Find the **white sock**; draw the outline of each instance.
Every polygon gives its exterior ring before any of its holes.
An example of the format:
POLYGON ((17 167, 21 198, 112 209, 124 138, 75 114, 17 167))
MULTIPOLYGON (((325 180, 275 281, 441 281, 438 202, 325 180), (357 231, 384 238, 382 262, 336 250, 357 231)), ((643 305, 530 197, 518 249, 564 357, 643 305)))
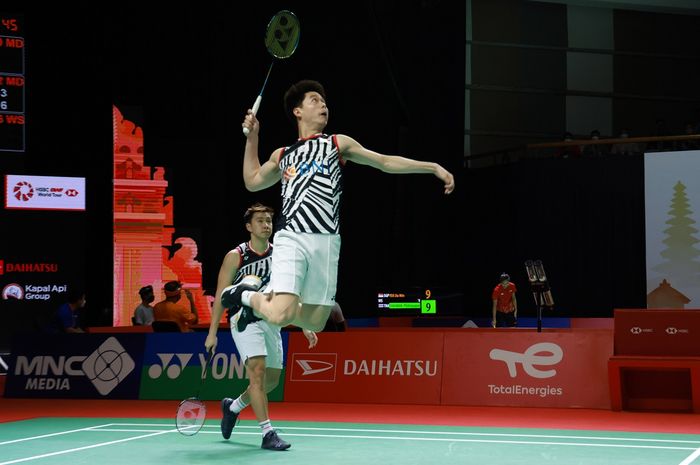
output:
POLYGON ((271 423, 269 419, 266 420, 261 422, 259 422, 259 424, 262 429, 262 435, 264 436, 269 432, 273 431, 273 429, 271 423))
POLYGON ((249 307, 251 307, 251 298, 255 293, 255 291, 246 290, 241 293, 241 301, 242 305, 249 307))
POLYGON ((234 412, 235 413, 239 413, 245 408, 249 405, 248 404, 244 402, 241 394, 230 406, 230 411, 234 412))

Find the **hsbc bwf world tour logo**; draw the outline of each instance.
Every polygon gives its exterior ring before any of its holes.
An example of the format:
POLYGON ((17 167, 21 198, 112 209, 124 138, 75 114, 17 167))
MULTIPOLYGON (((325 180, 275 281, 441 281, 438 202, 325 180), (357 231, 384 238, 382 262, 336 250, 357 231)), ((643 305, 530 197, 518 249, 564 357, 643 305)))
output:
POLYGON ((88 356, 81 355, 69 356, 56 356, 42 355, 29 358, 21 355, 17 357, 14 375, 27 377, 25 384, 25 391, 71 391, 71 378, 84 376, 88 378, 100 395, 105 396, 112 392, 135 368, 135 362, 115 337, 110 337, 88 356))

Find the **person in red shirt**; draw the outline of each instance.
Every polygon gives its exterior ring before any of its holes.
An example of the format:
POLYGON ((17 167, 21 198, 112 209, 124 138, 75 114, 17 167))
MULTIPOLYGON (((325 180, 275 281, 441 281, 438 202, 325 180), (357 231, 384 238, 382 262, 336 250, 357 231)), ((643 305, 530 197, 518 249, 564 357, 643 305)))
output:
POLYGON ((492 296, 492 325, 494 328, 499 327, 513 327, 517 325, 517 312, 516 287, 514 283, 510 282, 510 276, 505 272, 500 275, 500 282, 494 289, 492 296))

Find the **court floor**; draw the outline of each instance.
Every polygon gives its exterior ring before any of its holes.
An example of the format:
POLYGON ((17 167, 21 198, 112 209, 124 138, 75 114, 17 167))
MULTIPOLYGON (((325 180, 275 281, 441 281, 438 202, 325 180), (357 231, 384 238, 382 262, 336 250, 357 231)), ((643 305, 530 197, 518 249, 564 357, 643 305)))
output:
POLYGON ((254 421, 244 420, 237 425, 230 440, 226 441, 220 435, 218 419, 209 420, 197 435, 185 438, 176 431, 172 420, 161 418, 36 418, 0 423, 0 465, 20 463, 110 465, 163 463, 173 465, 197 463, 218 464, 244 463, 306 465, 310 463, 381 465, 406 464, 567 464, 700 465, 700 435, 692 434, 529 428, 471 427, 410 424, 274 421, 274 425, 284 439, 292 443, 292 448, 284 452, 273 452, 260 449, 261 436, 259 427, 254 421))

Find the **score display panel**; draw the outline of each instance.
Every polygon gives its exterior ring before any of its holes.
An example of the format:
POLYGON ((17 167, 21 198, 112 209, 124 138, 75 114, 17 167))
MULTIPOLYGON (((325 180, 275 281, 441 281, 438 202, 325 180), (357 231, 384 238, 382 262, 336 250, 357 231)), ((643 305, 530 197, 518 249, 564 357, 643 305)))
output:
POLYGON ((0 151, 25 152, 25 50, 24 27, 22 16, 8 13, 0 12, 0 151))
POLYGON ((377 302, 378 308, 383 314, 392 315, 415 315, 419 314, 426 315, 435 315, 438 311, 438 300, 431 289, 425 288, 414 288, 412 289, 400 290, 388 292, 378 292, 377 297, 377 302))

